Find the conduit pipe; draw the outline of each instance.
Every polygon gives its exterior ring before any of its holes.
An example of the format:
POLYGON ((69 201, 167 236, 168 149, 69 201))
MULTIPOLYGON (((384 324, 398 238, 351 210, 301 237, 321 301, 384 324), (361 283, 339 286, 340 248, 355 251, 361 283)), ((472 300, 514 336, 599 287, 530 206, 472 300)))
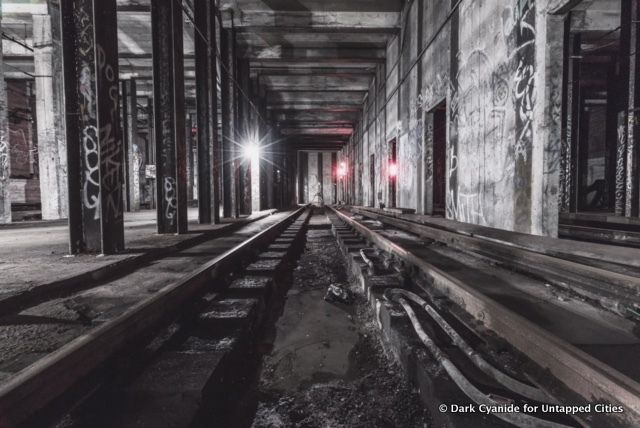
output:
MULTIPOLYGON (((438 363, 442 366, 450 377, 465 394, 478 405, 483 405, 493 407, 499 407, 503 405, 477 389, 460 371, 438 347, 422 328, 413 310, 407 301, 402 297, 397 297, 397 301, 404 309, 408 315, 418 336, 438 363)), ((569 426, 538 418, 525 413, 496 412, 491 414, 502 420, 522 428, 569 428, 569 426)))
POLYGON ((523 397, 543 403, 557 404, 557 400, 550 396, 540 389, 524 383, 508 375, 494 367, 470 346, 466 342, 448 322, 442 318, 440 314, 430 305, 426 301, 416 294, 407 290, 399 289, 387 289, 384 295, 386 300, 393 301, 397 301, 402 297, 406 298, 421 306, 429 315, 448 335, 456 346, 462 350, 479 369, 492 378, 501 385, 523 397))

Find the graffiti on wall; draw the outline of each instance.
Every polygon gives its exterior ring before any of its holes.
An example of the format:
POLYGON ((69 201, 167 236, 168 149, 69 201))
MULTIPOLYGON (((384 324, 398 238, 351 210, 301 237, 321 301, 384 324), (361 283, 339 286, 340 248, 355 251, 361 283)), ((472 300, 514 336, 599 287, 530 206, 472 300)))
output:
POLYGON ((516 111, 515 174, 514 204, 515 218, 515 229, 525 232, 530 232, 531 202, 531 181, 532 163, 531 154, 533 146, 533 118, 535 102, 535 8, 533 0, 519 0, 516 9, 515 26, 514 30, 516 34, 516 46, 514 58, 518 65, 514 75, 514 102, 516 111))
POLYGON ((447 216, 456 220, 485 224, 488 217, 498 222, 489 225, 508 228, 528 224, 531 211, 531 157, 534 127, 533 117, 536 100, 535 81, 535 9, 533 1, 513 1, 512 7, 505 7, 503 2, 495 2, 482 8, 472 3, 461 11, 460 21, 472 23, 459 28, 459 48, 452 64, 449 94, 450 135, 447 148, 448 154, 449 182, 447 216), (512 211, 514 216, 504 215, 512 211))
POLYGON ((9 152, 7 142, 5 138, 0 138, 0 181, 5 181, 9 179, 9 152))

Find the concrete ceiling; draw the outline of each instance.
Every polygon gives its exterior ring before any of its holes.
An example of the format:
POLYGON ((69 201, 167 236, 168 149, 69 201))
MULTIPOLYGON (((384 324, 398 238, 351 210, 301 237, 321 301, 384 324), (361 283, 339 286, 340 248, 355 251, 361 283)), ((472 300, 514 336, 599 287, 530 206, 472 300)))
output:
POLYGON ((398 31, 403 0, 221 0, 221 10, 233 10, 233 22, 238 31, 239 54, 250 61, 252 76, 265 94, 271 120, 280 127, 281 134, 298 147, 306 149, 321 147, 332 149, 348 141, 358 119, 364 99, 377 68, 384 64, 387 42, 398 31))
MULTIPOLYGON (((249 61, 251 77, 266 97, 268 110, 274 126, 279 126, 283 135, 300 146, 341 144, 347 141, 352 132, 365 96, 377 68, 385 63, 385 48, 388 41, 398 31, 403 0, 220 0, 225 27, 232 24, 237 30, 238 55, 249 61)), ((143 94, 151 91, 151 29, 149 0, 118 0, 118 34, 121 74, 135 73, 141 82, 138 90, 143 94)), ((3 0, 3 31, 31 47, 32 20, 30 14, 46 12, 46 1, 26 3, 3 0)), ((33 71, 32 52, 11 40, 3 40, 7 77, 24 77, 33 71)), ((189 20, 185 19, 184 49, 187 98, 194 95, 194 29, 189 20)))

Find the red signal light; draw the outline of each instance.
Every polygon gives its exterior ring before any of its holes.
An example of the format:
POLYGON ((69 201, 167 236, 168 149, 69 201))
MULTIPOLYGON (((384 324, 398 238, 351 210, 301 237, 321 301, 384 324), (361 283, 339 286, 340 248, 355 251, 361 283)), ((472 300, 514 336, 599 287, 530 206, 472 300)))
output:
POLYGON ((394 178, 397 177, 398 173, 398 166, 396 163, 392 162, 389 165, 389 170, 388 172, 389 176, 394 178))
POLYGON ((344 178, 347 174, 347 167, 345 162, 341 162, 338 167, 337 170, 337 176, 340 178, 344 178))

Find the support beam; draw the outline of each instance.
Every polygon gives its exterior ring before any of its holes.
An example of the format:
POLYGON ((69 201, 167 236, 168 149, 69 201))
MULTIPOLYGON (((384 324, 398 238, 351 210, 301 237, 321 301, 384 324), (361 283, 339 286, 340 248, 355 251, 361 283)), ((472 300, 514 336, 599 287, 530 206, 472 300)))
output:
MULTIPOLYGON (((63 121, 61 115, 61 86, 53 76, 59 76, 62 68, 61 57, 55 55, 53 45, 52 19, 50 15, 33 15, 33 45, 36 103, 36 118, 38 149, 38 165, 41 201, 41 214, 43 220, 52 220, 66 218, 68 213, 66 141, 63 134, 59 133, 59 124, 63 121)), ((54 15, 59 19, 59 12, 54 15)), ((59 21, 54 24, 59 25, 59 21)))
MULTIPOLYGON (((0 223, 11 223, 11 206, 9 193, 10 173, 9 136, 8 128, 7 113, 8 106, 3 71, 3 62, 2 45, 0 42, 0 223)), ((0 30, 2 27, 2 12, 0 9, 0 30)))
POLYGON ((115 253, 124 249, 123 197, 123 169, 124 157, 119 118, 117 36, 113 29, 116 25, 116 0, 111 0, 61 1, 61 24, 63 43, 63 74, 65 93, 65 112, 68 164, 70 253, 89 252, 115 253))
POLYGON ((638 50, 640 46, 640 6, 638 1, 622 1, 621 17, 622 16, 621 34, 623 50, 622 55, 623 61, 622 68, 623 72, 622 76, 625 82, 628 82, 627 103, 627 119, 626 158, 625 165, 626 181, 625 204, 625 217, 637 217, 640 213, 640 185, 639 181, 640 151, 638 145, 640 145, 640 129, 638 109, 640 108, 640 60, 638 50))
POLYGON ((193 146, 193 128, 196 123, 195 114, 190 113, 186 114, 185 123, 185 139, 187 163, 187 200, 189 203, 194 200, 194 191, 196 174, 194 169, 195 165, 193 146))
POLYGON ((280 31, 295 31, 299 29, 322 31, 343 31, 370 30, 391 32, 396 32, 400 22, 400 12, 369 12, 341 11, 337 13, 333 11, 316 11, 310 10, 305 12, 291 11, 243 11, 234 21, 234 25, 246 31, 255 31, 257 26, 261 31, 271 28, 280 31))
POLYGON ((224 66, 222 67, 222 100, 223 158, 223 216, 236 218, 239 216, 237 196, 237 174, 235 141, 236 137, 236 103, 235 74, 235 37, 233 29, 223 29, 221 34, 222 62, 224 66))
POLYGON ((384 63, 386 53, 385 49, 369 48, 296 48, 277 45, 270 47, 247 47, 244 51, 237 53, 240 57, 254 60, 258 60, 264 63, 270 61, 307 61, 311 60, 326 64, 355 63, 363 62, 366 63, 384 63))
MULTIPOLYGON (((237 74, 238 77, 237 81, 240 87, 238 90, 240 95, 240 89, 245 96, 238 96, 238 123, 239 129, 237 142, 242 145, 255 143, 251 140, 256 139, 256 130, 252 127, 250 119, 250 106, 249 101, 245 97, 251 95, 250 84, 250 74, 249 61, 242 59, 238 59, 237 64, 238 69, 237 74)), ((240 214, 250 215, 252 211, 252 198, 251 194, 252 190, 252 169, 254 162, 258 168, 259 158, 253 159, 247 159, 242 152, 243 156, 238 162, 239 174, 238 187, 240 210, 240 214)))
POLYGON ((217 10, 210 2, 206 2, 209 4, 208 23, 208 28, 210 45, 213 49, 209 56, 209 75, 210 79, 209 84, 210 88, 209 93, 210 116, 209 120, 210 124, 210 134, 211 144, 209 153, 211 166, 208 172, 211 176, 211 198, 212 222, 216 224, 220 223, 221 189, 222 165, 223 153, 222 140, 220 137, 221 133, 219 127, 219 110, 221 110, 221 95, 218 90, 218 85, 221 76, 217 73, 220 68, 220 61, 217 53, 220 49, 221 28, 217 10))
POLYGON ((212 223, 213 218, 217 212, 217 206, 213 203, 214 199, 213 191, 215 187, 213 184, 212 161, 216 153, 213 146, 214 139, 217 140, 217 116, 212 115, 212 111, 216 106, 216 98, 211 94, 216 92, 215 77, 215 58, 211 56, 210 46, 215 47, 215 32, 211 32, 212 27, 215 31, 215 18, 212 14, 210 2, 205 0, 194 0, 194 14, 195 24, 198 28, 207 29, 195 38, 195 51, 196 79, 199 83, 196 87, 198 178, 198 189, 199 223, 204 224, 212 223), (213 28, 210 22, 213 18, 213 28))
POLYGON ((183 12, 180 3, 170 0, 157 0, 152 3, 151 11, 153 46, 154 101, 156 148, 156 173, 158 233, 186 233, 188 222, 187 218, 186 165, 184 85, 183 54, 183 12))
POLYGON ((365 92, 319 91, 302 91, 298 92, 292 91, 271 91, 267 93, 267 100, 268 104, 273 105, 291 103, 306 103, 318 105, 328 104, 351 105, 361 107, 364 100, 365 92))

